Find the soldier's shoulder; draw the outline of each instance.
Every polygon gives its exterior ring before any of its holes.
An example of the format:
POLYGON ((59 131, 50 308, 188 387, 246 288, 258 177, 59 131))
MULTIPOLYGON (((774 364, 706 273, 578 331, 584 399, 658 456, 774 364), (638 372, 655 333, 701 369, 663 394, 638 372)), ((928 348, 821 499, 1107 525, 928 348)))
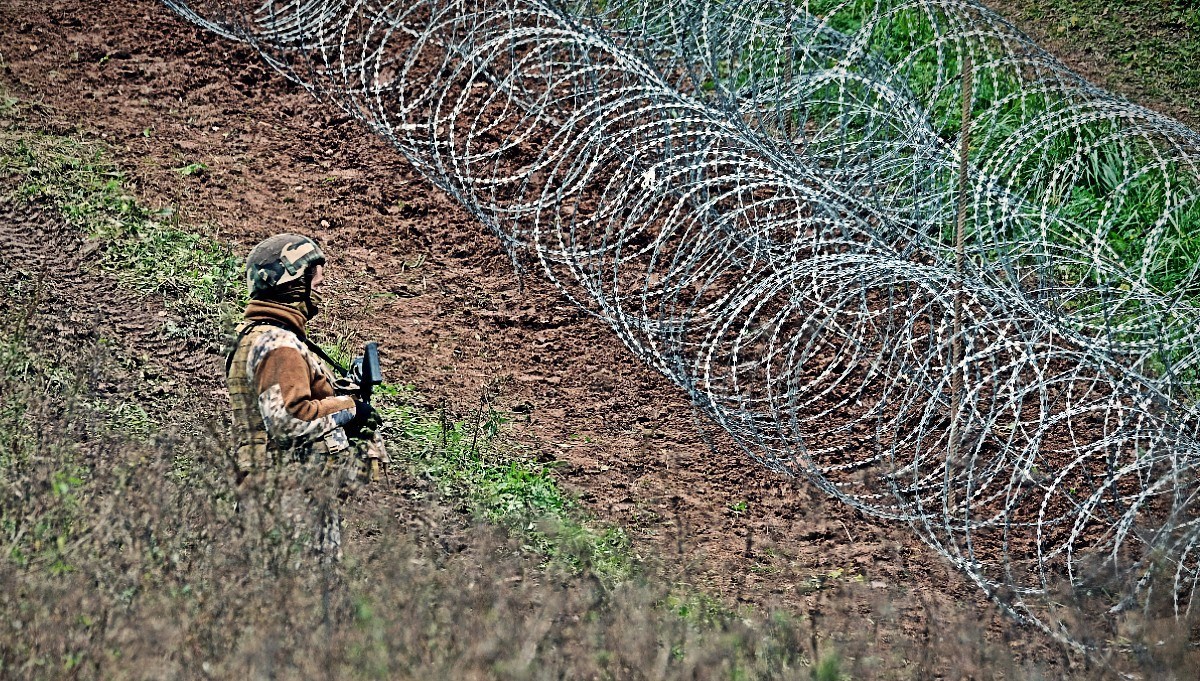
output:
POLYGON ((285 328, 264 325, 253 330, 247 340, 250 344, 250 362, 255 364, 267 355, 279 348, 292 348, 304 354, 306 348, 295 333, 285 328))

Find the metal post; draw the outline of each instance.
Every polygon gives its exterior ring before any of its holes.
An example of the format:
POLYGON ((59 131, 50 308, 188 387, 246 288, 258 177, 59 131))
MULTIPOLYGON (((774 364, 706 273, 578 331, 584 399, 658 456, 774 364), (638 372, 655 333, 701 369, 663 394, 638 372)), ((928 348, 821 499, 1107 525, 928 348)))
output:
POLYGON ((953 314, 951 374, 952 409, 949 448, 951 461, 958 461, 961 436, 959 425, 959 413, 962 406, 965 368, 965 353, 962 335, 963 299, 963 283, 965 264, 965 234, 969 194, 969 152, 971 137, 971 123, 973 92, 973 62, 970 52, 964 51, 962 66, 962 109, 958 177, 955 259, 955 277, 953 291, 953 314))

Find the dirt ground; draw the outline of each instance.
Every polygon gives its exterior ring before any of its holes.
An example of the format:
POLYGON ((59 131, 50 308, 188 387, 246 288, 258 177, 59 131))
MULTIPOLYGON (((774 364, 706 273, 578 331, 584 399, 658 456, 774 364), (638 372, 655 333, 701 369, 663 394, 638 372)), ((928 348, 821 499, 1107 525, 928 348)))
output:
MULTIPOLYGON (((47 129, 75 130, 113 145, 142 197, 154 206, 177 206, 198 230, 245 250, 267 235, 287 229, 317 235, 331 256, 328 314, 316 324, 360 340, 380 340, 390 381, 412 384, 432 406, 442 404, 460 418, 470 418, 485 394, 497 408, 512 413, 511 434, 557 466, 559 477, 599 518, 628 528, 638 552, 662 560, 675 577, 738 601, 803 613, 814 613, 829 582, 854 582, 864 618, 882 601, 894 607, 900 635, 916 640, 952 635, 931 613, 962 612, 1019 658, 1035 657, 1051 675, 1067 675, 1069 664, 1055 646, 1004 617, 906 527, 865 519, 800 481, 766 471, 718 436, 710 440, 698 429, 686 395, 624 351, 610 331, 572 306, 536 274, 520 276, 490 234, 452 199, 430 185, 398 154, 343 115, 279 78, 246 49, 217 41, 150 0, 42 3, 16 0, 0 7, 0 78, 14 95, 42 103, 47 129), (177 169, 199 161, 208 171, 185 178, 177 169)), ((202 395, 211 396, 215 415, 224 405, 220 357, 211 351, 170 348, 153 325, 166 322, 160 302, 89 293, 78 275, 54 284, 75 292, 64 297, 79 308, 64 312, 69 323, 91 328, 106 325, 123 342, 152 346, 162 364, 202 395)), ((67 249, 66 235, 50 234, 28 249, 67 249)), ((0 230, 9 247, 17 238, 0 230)))

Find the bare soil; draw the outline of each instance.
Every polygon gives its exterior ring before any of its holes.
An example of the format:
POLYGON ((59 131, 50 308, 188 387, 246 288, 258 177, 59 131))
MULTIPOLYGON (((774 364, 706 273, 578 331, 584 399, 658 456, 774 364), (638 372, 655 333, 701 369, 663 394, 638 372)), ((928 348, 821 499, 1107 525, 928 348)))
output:
MULTIPOLYGON (((685 394, 626 352, 609 330, 577 309, 535 274, 521 275, 491 235, 452 199, 428 183, 396 152, 348 118, 272 73, 251 51, 206 34, 149 0, 44 3, 16 0, 0 8, 0 79, 14 95, 42 103, 44 129, 70 131, 107 141, 130 172, 137 194, 153 206, 179 208, 196 229, 245 251, 258 240, 282 230, 318 236, 331 258, 327 313, 316 325, 361 340, 380 340, 390 381, 412 384, 429 402, 470 420, 483 398, 514 416, 510 434, 557 465, 558 477, 600 518, 627 528, 639 553, 662 561, 672 576, 735 601, 819 617, 828 590, 849 586, 850 609, 864 618, 830 621, 831 628, 865 628, 887 602, 897 627, 876 634, 884 647, 901 637, 918 646, 957 636, 968 623, 1051 677, 1071 676, 1072 664, 1055 644, 1006 618, 906 526, 865 519, 807 484, 763 469, 710 429, 701 432, 685 394), (208 170, 186 178, 177 169, 199 161, 208 170)), ((162 337, 162 302, 121 293, 85 274, 78 257, 68 267, 48 269, 63 324, 146 349, 218 415, 224 402, 221 358, 209 349, 176 347, 162 337)), ((30 219, 0 230, 5 265, 77 252, 79 238, 61 230, 38 234, 30 219)))

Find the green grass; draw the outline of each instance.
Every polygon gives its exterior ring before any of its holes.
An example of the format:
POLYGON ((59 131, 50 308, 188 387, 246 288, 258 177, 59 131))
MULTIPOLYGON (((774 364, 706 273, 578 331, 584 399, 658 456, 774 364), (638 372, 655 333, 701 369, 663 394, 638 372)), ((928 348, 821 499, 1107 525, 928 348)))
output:
MULTIPOLYGON (((167 330, 170 335, 215 339, 245 303, 244 288, 241 284, 242 260, 225 245, 197 234, 177 220, 174 209, 151 210, 134 198, 127 175, 115 164, 102 143, 80 136, 42 133, 18 125, 0 133, 0 177, 14 185, 5 200, 50 206, 93 244, 92 264, 100 270, 114 274, 123 285, 141 294, 158 294, 183 320, 181 324, 169 323, 167 330)), ((19 123, 19 104, 9 104, 0 114, 19 123)))
POLYGON ((1197 102, 1200 92, 1200 6, 1190 0, 1126 0, 1119 2, 1104 0, 1004 0, 995 3, 995 7, 1007 15, 1044 33, 1050 40, 1084 52, 1094 61, 1107 88, 1128 93, 1136 99, 1154 100, 1153 104, 1183 117, 1194 125, 1200 118, 1197 102))
MULTIPOLYGON (((1063 309, 1073 322, 1117 329, 1130 320, 1145 320, 1149 303, 1137 301, 1118 306, 1108 301, 1120 289, 1143 284, 1163 300, 1200 306, 1200 186, 1194 170, 1158 160, 1172 153, 1168 143, 1132 131, 1130 122, 1115 117, 1083 122, 1013 144, 1014 133, 1059 115, 1073 116, 1073 98, 1026 87, 1016 65, 979 63, 975 69, 973 143, 970 152, 973 165, 1002 183, 1006 191, 1032 207, 1048 206, 1052 219, 1031 214, 1027 220, 1006 222, 1007 233, 971 235, 975 228, 968 222, 968 241, 1016 247, 1017 267, 1066 284, 1090 286, 1092 294, 1075 296, 1063 309), (1077 263, 1049 255, 1062 246, 1082 255, 1077 263), (1093 253, 1103 265, 1093 265, 1093 253)), ((699 90, 700 96, 742 96, 783 75, 833 68, 854 39, 870 57, 850 60, 849 69, 867 70, 868 81, 894 68, 891 84, 920 108, 948 154, 956 153, 961 127, 961 64, 952 43, 938 53, 938 34, 955 24, 944 10, 871 0, 807 0, 796 4, 824 22, 822 31, 789 36, 767 31, 733 49, 699 90), (823 44, 825 49, 800 52, 795 43, 823 44)), ((1072 24, 1107 35, 1114 45, 1151 44, 1165 31, 1180 33, 1162 60, 1173 74, 1166 82, 1197 95, 1200 85, 1199 53, 1200 8, 1176 3, 1135 2, 1119 7, 1088 0, 1056 0, 1037 12, 1070 12, 1072 24)), ((800 101, 780 103, 789 129, 819 131, 805 153, 832 158, 854 152, 857 142, 886 142, 890 129, 878 125, 887 113, 846 115, 843 100, 878 101, 872 89, 851 79, 808 94, 800 101)), ((952 259, 955 230, 951 220, 927 225, 940 258, 952 259)), ((934 169, 924 180, 952 197, 954 172, 934 169)), ((1137 60, 1143 79, 1165 78, 1165 71, 1145 57, 1137 60)), ((1154 373, 1171 370, 1172 357, 1152 356, 1141 367, 1154 373)), ((1115 340, 1145 341, 1129 333, 1116 332, 1115 340)), ((1012 256, 993 249, 983 257, 1002 259, 1012 256)), ((1162 302, 1159 315, 1175 304, 1162 302)))
POLYGON ((462 501, 474 515, 503 526, 523 537, 530 548, 575 571, 586 569, 611 584, 629 577, 635 569, 628 539, 620 527, 605 526, 588 517, 575 498, 562 490, 552 475, 550 465, 540 463, 503 435, 504 415, 492 409, 481 410, 475 422, 449 420, 443 413, 413 406, 421 400, 411 391, 387 385, 381 386, 375 399, 388 424, 385 429, 393 457, 401 460, 406 473, 432 480, 443 497, 462 501))
POLYGON ((835 654, 823 658, 813 671, 813 677, 815 681, 841 681, 847 677, 843 676, 839 657, 835 654))
MULTIPOLYGON (((1178 205, 1179 198, 1200 194, 1194 174, 1154 162, 1160 153, 1146 137, 1122 134, 1125 122, 1106 120, 1087 123, 1011 148, 1011 134, 1045 116, 1067 112, 1072 102, 1052 93, 1027 91, 1013 65, 976 64, 974 106, 977 117, 971 154, 974 164, 1001 178, 1009 192, 1057 211, 1061 224, 1048 238, 1064 245, 1091 250, 1094 231, 1101 230, 1104 258, 1137 276, 1145 265, 1145 282, 1159 294, 1200 302, 1200 291, 1181 288, 1195 265, 1200 257, 1200 202, 1178 205), (1160 241, 1152 228, 1164 214, 1171 216, 1160 241), (1069 172, 1050 195, 1050 176, 1065 169, 1069 172), (1129 167, 1149 170, 1126 184, 1129 167)), ((906 91, 950 150, 961 130, 961 66, 953 48, 938 56, 936 22, 950 27, 949 16, 875 0, 808 0, 800 6, 824 22, 826 33, 802 34, 797 40, 830 43, 829 55, 839 55, 850 36, 870 29, 869 35, 856 35, 874 61, 897 69, 892 85, 906 91)), ((1109 11, 1109 3, 1057 0, 1050 4, 1110 33, 1114 42, 1128 46, 1137 30, 1183 30, 1181 38, 1168 52, 1165 60, 1175 74, 1172 85, 1198 91, 1200 69, 1195 68, 1200 48, 1195 32, 1200 25, 1200 9, 1176 3, 1137 2, 1109 11)), ((795 61, 793 45, 776 44, 790 39, 761 37, 736 47, 727 60, 716 65, 722 92, 737 93, 753 79, 772 80, 778 74, 831 68, 836 58, 807 56, 808 62, 795 61)), ((845 117, 838 85, 829 85, 795 105, 796 129, 812 126, 825 131, 824 142, 808 148, 814 154, 838 154, 855 142, 887 135, 867 113, 845 117)), ((1067 281, 1108 285, 1101 272, 1056 268, 1067 281)), ((849 97, 870 101, 874 96, 866 86, 848 82, 849 97)), ((1037 240, 1039 225, 1030 223, 1028 233, 999 235, 1002 239, 1037 240)), ((936 229, 948 254, 952 244, 952 224, 936 229)), ((948 189, 954 178, 948 172, 932 179, 948 189)), ((866 59, 853 60, 851 68, 866 68, 866 59)), ((1117 311, 1118 316, 1138 315, 1139 310, 1117 311)))

